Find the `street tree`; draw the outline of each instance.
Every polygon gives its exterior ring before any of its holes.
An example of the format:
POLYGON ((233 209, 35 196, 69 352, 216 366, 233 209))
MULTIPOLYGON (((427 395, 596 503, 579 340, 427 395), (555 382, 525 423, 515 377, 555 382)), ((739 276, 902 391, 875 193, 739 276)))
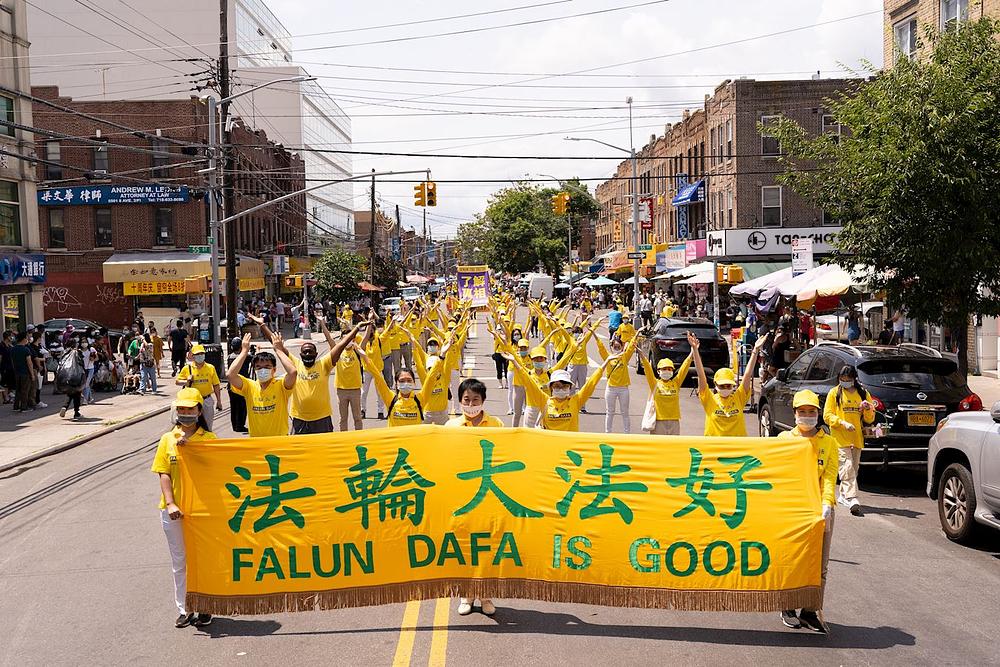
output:
POLYGON ((827 102, 828 109, 843 128, 842 133, 812 136, 788 118, 760 131, 779 139, 786 171, 780 179, 842 222, 843 230, 838 236, 836 261, 844 267, 867 266, 872 290, 885 291, 892 301, 903 305, 910 316, 949 327, 957 344, 961 373, 968 374, 968 328, 971 315, 1000 315, 1000 145, 1000 23, 987 17, 940 33, 927 29, 920 59, 900 58, 889 71, 877 73, 827 102))
POLYGON ((401 280, 403 276, 402 270, 403 266, 402 263, 393 259, 389 256, 377 254, 374 261, 374 279, 373 284, 377 286, 382 287, 389 292, 393 292, 397 289, 397 282, 401 280))
POLYGON ((460 263, 467 265, 475 265, 487 262, 492 253, 491 223, 481 215, 477 215, 474 221, 462 223, 458 226, 455 241, 460 263))
POLYGON ((326 251, 316 262, 313 268, 313 274, 317 281, 316 290, 321 299, 337 303, 351 300, 360 296, 361 291, 357 284, 366 278, 364 271, 366 259, 359 254, 339 248, 326 251))

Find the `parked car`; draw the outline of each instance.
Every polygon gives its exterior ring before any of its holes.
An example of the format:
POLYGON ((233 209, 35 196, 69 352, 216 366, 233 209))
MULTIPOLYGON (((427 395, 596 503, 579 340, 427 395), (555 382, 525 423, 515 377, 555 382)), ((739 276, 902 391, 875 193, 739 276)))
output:
POLYGON ((951 415, 940 423, 936 434, 931 438, 927 461, 927 494, 938 503, 939 517, 943 531, 949 539, 962 543, 970 542, 981 524, 1000 530, 1000 425, 1000 402, 996 402, 989 412, 981 411, 968 412, 951 415))
MULTIPOLYGON (((848 342, 847 331, 847 310, 840 312, 816 316, 816 334, 818 339, 848 342)), ((884 305, 882 301, 873 301, 857 303, 857 308, 861 314, 862 340, 870 340, 878 333, 879 327, 872 326, 872 315, 882 309, 884 305)))
POLYGON ((390 313, 394 315, 399 313, 402 299, 401 297, 387 297, 380 302, 379 309, 379 314, 384 317, 386 314, 390 313))
POLYGON ((532 299, 549 299, 553 297, 554 282, 551 276, 544 274, 533 274, 529 273, 522 276, 518 285, 518 289, 526 290, 527 298, 532 299))
POLYGON ((821 342, 818 346, 808 349, 763 386, 757 408, 761 436, 773 436, 794 426, 793 396, 796 391, 807 388, 815 391, 824 401, 827 394, 837 387, 839 370, 845 365, 857 367, 859 382, 871 396, 876 408, 876 423, 865 429, 865 447, 861 456, 861 465, 925 465, 929 441, 939 423, 947 416, 957 412, 978 411, 982 409, 982 401, 968 386, 955 361, 928 347, 914 344, 903 344, 897 347, 853 346, 832 342, 821 342))
MULTIPOLYGON (((710 379, 714 371, 731 365, 730 353, 727 341, 709 320, 701 318, 669 318, 661 317, 648 331, 640 347, 641 354, 646 354, 654 369, 661 358, 670 358, 678 368, 691 351, 685 334, 690 331, 696 335, 700 343, 700 354, 707 373, 710 379)), ((688 379, 694 379, 693 367, 688 379)))
POLYGON ((418 287, 403 287, 400 291, 402 299, 408 302, 418 300, 422 294, 422 290, 418 287))
MULTIPOLYGON (((74 325, 74 330, 82 335, 88 328, 92 328, 96 333, 102 326, 91 321, 73 318, 58 318, 47 320, 43 323, 47 348, 58 344, 61 348, 61 341, 60 337, 68 323, 74 325)), ((119 340, 123 334, 120 330, 115 330, 109 329, 108 333, 113 350, 116 349, 119 340)))

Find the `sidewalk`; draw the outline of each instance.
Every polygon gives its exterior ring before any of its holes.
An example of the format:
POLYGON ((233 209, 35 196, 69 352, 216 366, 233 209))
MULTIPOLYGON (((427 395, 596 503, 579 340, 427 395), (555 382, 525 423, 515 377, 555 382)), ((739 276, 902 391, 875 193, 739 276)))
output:
POLYGON ((52 382, 42 388, 41 399, 48 407, 16 414, 10 405, 0 405, 0 435, 0 452, 0 471, 8 469, 42 452, 53 453, 72 447, 131 423, 166 411, 176 393, 168 362, 166 360, 158 383, 159 393, 142 395, 122 395, 117 392, 94 392, 95 403, 81 406, 82 420, 72 421, 72 406, 64 419, 59 416, 59 411, 65 402, 65 395, 53 394, 55 386, 52 382))
POLYGON ((986 375, 978 376, 969 375, 968 380, 968 385, 981 399, 985 410, 989 411, 995 402, 1000 401, 1000 380, 986 375))

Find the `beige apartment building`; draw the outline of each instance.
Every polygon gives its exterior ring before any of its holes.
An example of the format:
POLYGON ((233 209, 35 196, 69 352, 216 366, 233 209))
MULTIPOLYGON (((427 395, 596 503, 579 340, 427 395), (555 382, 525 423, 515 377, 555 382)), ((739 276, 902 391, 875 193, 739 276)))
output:
POLYGON ((899 57, 914 57, 919 55, 921 42, 927 27, 942 31, 960 22, 987 16, 1000 17, 1000 0, 884 0, 884 66, 889 69, 899 57))

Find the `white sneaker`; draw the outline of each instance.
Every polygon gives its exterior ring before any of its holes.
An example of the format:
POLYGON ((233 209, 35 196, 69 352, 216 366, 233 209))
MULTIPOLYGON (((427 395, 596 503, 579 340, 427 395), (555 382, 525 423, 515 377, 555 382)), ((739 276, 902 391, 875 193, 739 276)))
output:
POLYGON ((62 418, 66 416, 65 415, 67 411, 67 407, 62 407, 59 412, 59 416, 62 418))
POLYGON ((481 602, 481 610, 483 614, 488 616, 492 616, 496 613, 496 608, 492 600, 488 599, 483 599, 481 602))
POLYGON ((48 404, 43 402, 38 402, 36 405, 36 407, 43 408, 47 408, 48 406, 48 404))
POLYGON ((465 598, 460 598, 460 603, 458 607, 458 614, 462 616, 469 615, 472 610, 472 605, 469 599, 465 598))

